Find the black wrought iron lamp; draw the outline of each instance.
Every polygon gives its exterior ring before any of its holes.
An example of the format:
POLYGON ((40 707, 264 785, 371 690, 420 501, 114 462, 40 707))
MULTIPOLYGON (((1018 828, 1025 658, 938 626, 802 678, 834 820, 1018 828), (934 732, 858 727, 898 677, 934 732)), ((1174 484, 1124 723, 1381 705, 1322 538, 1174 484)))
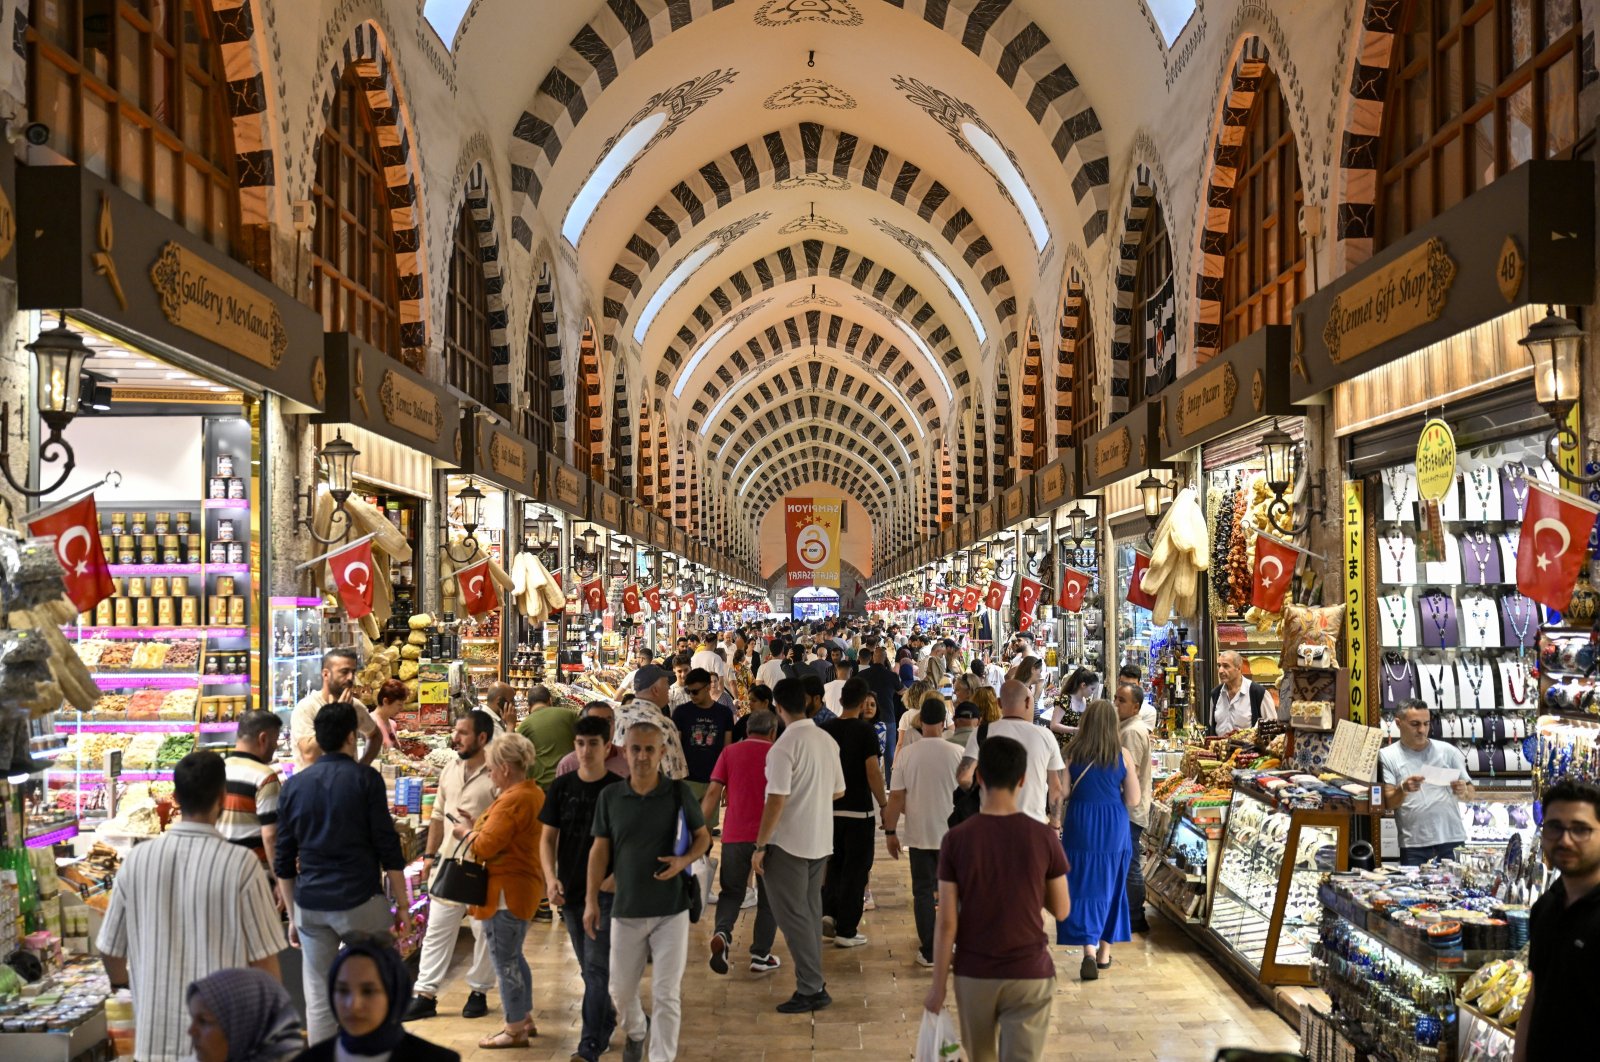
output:
POLYGON ((316 455, 318 466, 325 471, 329 493, 335 505, 329 519, 330 537, 324 537, 315 530, 313 523, 316 485, 302 487, 302 478, 296 475, 294 483, 295 505, 295 526, 302 528, 312 539, 327 546, 347 539, 351 529, 351 521, 347 507, 352 491, 353 462, 361 453, 352 444, 342 438, 342 432, 336 432, 335 439, 328 442, 316 455), (342 529, 333 534, 336 526, 343 524, 342 529))
POLYGON ((1066 518, 1069 537, 1073 540, 1075 547, 1081 550, 1085 541, 1092 535, 1091 515, 1082 507, 1081 502, 1075 502, 1074 507, 1066 513, 1066 518))
POLYGON ((1580 438, 1569 422, 1569 414, 1579 398, 1583 332, 1575 322, 1555 313, 1553 307, 1547 307, 1547 316, 1533 325, 1519 342, 1530 354, 1534 368, 1535 399, 1552 419, 1554 430, 1546 442, 1546 457, 1555 468, 1564 469, 1562 454, 1577 454, 1579 467, 1573 471, 1561 471, 1563 478, 1587 484, 1600 483, 1600 472, 1591 474, 1585 471, 1580 438))
MULTIPOLYGON (((13 490, 24 496, 39 497, 55 491, 65 483, 75 468, 75 454, 62 434, 78 412, 81 394, 83 369, 92 352, 81 336, 67 327, 62 315, 54 328, 42 331, 26 348, 33 354, 35 374, 35 406, 49 432, 40 443, 39 458, 41 464, 62 462, 61 473, 49 486, 34 491, 25 486, 26 472, 21 482, 11 470, 10 402, 0 403, 0 471, 13 490)), ((26 406, 18 410, 19 420, 26 414, 26 406)))
POLYGON ((1153 541, 1155 529, 1167 509, 1163 504, 1163 494, 1170 493, 1175 499, 1178 488, 1176 480, 1163 480, 1156 478, 1151 470, 1146 475, 1137 486, 1143 511, 1148 523, 1148 529, 1145 536, 1147 541, 1153 541))
POLYGON ((1303 449, 1290 435, 1282 430, 1275 419, 1272 426, 1262 439, 1266 483, 1274 496, 1266 512, 1269 524, 1280 535, 1291 537, 1301 534, 1309 528, 1313 520, 1321 518, 1325 512, 1324 484, 1322 471, 1312 472, 1304 500, 1305 518, 1299 522, 1287 526, 1282 522, 1290 508, 1287 496, 1291 483, 1304 473, 1303 449))
POLYGON ((456 565, 470 561, 477 553, 479 544, 475 537, 475 532, 481 524, 482 506, 485 496, 470 480, 456 495, 460 507, 461 523, 466 533, 461 543, 468 549, 465 557, 457 557, 452 544, 447 541, 444 546, 445 553, 456 565))

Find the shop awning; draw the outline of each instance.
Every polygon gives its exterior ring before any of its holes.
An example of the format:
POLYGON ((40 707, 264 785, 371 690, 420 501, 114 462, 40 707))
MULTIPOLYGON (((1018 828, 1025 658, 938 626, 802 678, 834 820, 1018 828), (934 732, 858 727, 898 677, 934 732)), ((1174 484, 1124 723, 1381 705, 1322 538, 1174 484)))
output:
POLYGON ((529 497, 539 496, 541 471, 538 451, 532 443, 508 429, 490 423, 480 416, 469 418, 475 422, 476 437, 474 474, 511 492, 529 497))
POLYGON ((1529 161, 1428 222, 1298 304, 1293 315, 1290 399, 1301 402, 1381 365, 1529 303, 1585 304, 1592 300, 1595 281, 1595 169, 1590 161, 1529 161))
POLYGON ((1157 452, 1156 439, 1160 408, 1159 399, 1149 399, 1139 404, 1110 426, 1090 436, 1083 444, 1083 494, 1096 492, 1111 484, 1153 468, 1152 459, 1157 452))
POLYGON ((586 518, 588 495, 586 486, 589 481, 577 468, 557 458, 552 454, 547 453, 542 456, 545 470, 543 481, 544 492, 540 499, 578 519, 586 518))
MULTIPOLYGON (((19 167, 16 173, 17 250, 4 259, 18 281, 19 309, 69 312, 158 354, 186 356, 256 388, 284 396, 290 413, 322 410, 326 386, 321 315, 189 231, 81 166, 19 167)), ((7 220, 0 215, 0 238, 7 220)))
POLYGON ((442 467, 460 467, 462 463, 461 415, 458 401, 443 389, 371 345, 348 333, 329 333, 324 338, 328 381, 325 411, 312 419, 316 423, 353 425, 427 455, 442 467))
POLYGON ((1266 417, 1299 415, 1302 411, 1290 402, 1289 371, 1292 329, 1287 326, 1266 326, 1235 344, 1165 389, 1157 399, 1159 408, 1157 456, 1163 461, 1266 417))

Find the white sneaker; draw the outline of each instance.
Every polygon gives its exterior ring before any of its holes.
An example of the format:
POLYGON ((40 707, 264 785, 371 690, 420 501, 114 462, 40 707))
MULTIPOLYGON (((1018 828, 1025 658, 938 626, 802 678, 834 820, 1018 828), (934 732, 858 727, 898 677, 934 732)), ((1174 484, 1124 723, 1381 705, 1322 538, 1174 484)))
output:
POLYGON ((748 887, 745 897, 741 905, 741 910, 751 908, 757 906, 759 901, 759 895, 757 887, 748 887))
POLYGON ((932 959, 924 956, 919 950, 916 954, 915 960, 918 966, 924 968, 931 968, 934 964, 932 959))
POLYGON ((764 956, 751 956, 749 970, 753 973, 763 973, 775 971, 782 966, 781 961, 774 953, 764 956))
POLYGON ((859 947, 865 945, 869 942, 867 937, 858 933, 854 936, 850 937, 843 937, 835 936, 834 943, 836 947, 845 948, 850 948, 859 947))
POLYGON ((871 890, 867 889, 864 894, 863 911, 870 911, 876 910, 877 906, 873 898, 871 890))
POLYGON ((835 921, 833 917, 825 915, 822 917, 821 930, 823 939, 833 939, 835 936, 835 921))

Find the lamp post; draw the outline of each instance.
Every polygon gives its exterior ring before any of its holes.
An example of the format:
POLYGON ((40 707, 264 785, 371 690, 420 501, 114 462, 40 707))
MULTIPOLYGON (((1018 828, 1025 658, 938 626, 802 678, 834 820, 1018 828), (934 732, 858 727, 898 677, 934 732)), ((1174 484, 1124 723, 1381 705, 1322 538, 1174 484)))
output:
POLYGON ((343 531, 326 538, 317 533, 313 525, 314 499, 314 486, 302 490, 300 477, 295 477, 295 525, 302 528, 311 538, 327 546, 347 539, 350 529, 350 520, 347 503, 352 491, 353 461, 361 453, 352 444, 342 438, 342 432, 336 432, 335 439, 325 444, 317 455, 319 465, 326 470, 329 493, 335 505, 330 517, 330 533, 336 524, 344 523, 343 531))
POLYGON ((444 549, 446 554, 453 562, 460 564, 472 560, 479 547, 474 533, 480 525, 484 494, 470 481, 457 493, 457 500, 460 505, 461 521, 466 533, 462 543, 467 549, 466 557, 462 558, 457 557, 451 544, 447 540, 444 549))
POLYGON ((1536 401, 1551 417, 1555 429, 1545 443, 1549 461, 1567 479, 1588 484, 1600 482, 1600 473, 1589 474, 1582 469, 1581 440, 1567 419, 1579 397, 1583 332, 1574 321, 1554 313, 1553 307, 1548 307, 1546 316, 1532 326, 1519 343, 1528 351, 1533 363, 1536 401), (1563 452, 1577 453, 1579 467, 1573 471, 1564 471, 1563 452))

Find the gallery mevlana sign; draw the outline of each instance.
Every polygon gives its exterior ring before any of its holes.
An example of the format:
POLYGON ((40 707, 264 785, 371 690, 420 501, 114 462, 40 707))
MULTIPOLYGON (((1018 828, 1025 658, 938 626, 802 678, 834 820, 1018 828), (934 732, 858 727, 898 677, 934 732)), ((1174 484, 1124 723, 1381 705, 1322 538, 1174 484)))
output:
POLYGON ((158 293, 163 314, 174 325, 221 345, 267 368, 277 369, 289 344, 280 308, 258 291, 231 276, 171 240, 165 244, 150 271, 150 278, 158 293))

